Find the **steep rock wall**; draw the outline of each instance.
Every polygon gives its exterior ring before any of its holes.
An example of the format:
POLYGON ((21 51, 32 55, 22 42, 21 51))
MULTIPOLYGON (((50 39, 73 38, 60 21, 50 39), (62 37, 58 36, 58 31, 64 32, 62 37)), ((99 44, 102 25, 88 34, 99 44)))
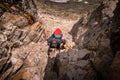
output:
POLYGON ((45 26, 39 20, 38 22, 37 13, 37 9, 35 6, 35 5, 34 1, 24 0, 2 0, 0 3, 0 8, 2 11, 0 18, 0 58, 0 80, 31 80, 29 79, 36 80, 42 80, 44 75, 44 71, 47 61, 47 49, 46 48, 42 48, 44 44, 45 45, 46 45, 45 38, 46 40, 45 26), (26 2, 27 1, 29 2, 26 2), (43 50, 44 49, 46 50, 43 50))
MULTIPOLYGON (((58 80, 80 80, 78 79, 85 80, 119 80, 119 66, 116 65, 119 65, 119 46, 118 48, 119 42, 119 2, 116 0, 105 0, 107 1, 103 1, 99 7, 94 10, 87 13, 86 16, 85 16, 78 21, 73 28, 70 33, 73 35, 73 39, 76 43, 76 46, 74 50, 70 50, 66 52, 64 52, 60 54, 56 57, 55 62, 53 66, 53 71, 56 72, 58 80)), ((49 78, 49 80, 53 80, 51 79, 49 78)))
MULTIPOLYGON (((59 53, 56 58, 51 58, 47 56, 47 46, 45 41, 46 37, 45 27, 41 22, 37 21, 37 8, 35 4, 35 1, 31 0, 23 0, 23 2, 22 7, 16 3, 16 7, 12 6, 13 5, 5 4, 9 1, 5 0, 7 1, 2 6, 1 10, 0 25, 1 23, 0 32, 0 80, 19 80, 23 79, 28 80, 32 79, 33 80, 88 80, 118 80, 120 79, 119 75, 120 69, 118 65, 119 65, 119 42, 119 17, 120 1, 114 0, 104 0, 99 7, 97 7, 93 9, 87 11, 82 14, 83 17, 74 25, 70 33, 72 36, 73 34, 73 40, 76 44, 77 45, 73 48, 63 52, 59 53), (11 8, 7 10, 7 8, 3 6, 5 5, 11 8), (22 8, 19 13, 18 12, 20 8, 22 8)), ((10 4, 13 4, 15 0, 11 0, 10 4)), ((0 6, 1 8, 1 3, 0 6)))
POLYGON ((114 15, 112 21, 113 21, 112 25, 111 34, 111 39, 110 37, 111 41, 111 46, 113 53, 114 58, 112 63, 111 66, 112 80, 119 80, 120 78, 119 76, 120 72, 120 67, 119 66, 120 60, 119 56, 120 56, 119 52, 120 48, 119 47, 120 43, 119 38, 120 40, 120 31, 119 27, 120 23, 119 24, 120 18, 119 20, 120 12, 120 0, 117 4, 117 6, 115 10, 114 11, 114 15))

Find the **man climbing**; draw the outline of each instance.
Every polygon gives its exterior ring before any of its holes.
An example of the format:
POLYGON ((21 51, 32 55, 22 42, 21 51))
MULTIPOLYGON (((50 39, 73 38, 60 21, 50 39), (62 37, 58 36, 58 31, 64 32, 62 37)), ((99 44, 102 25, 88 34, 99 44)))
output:
POLYGON ((58 48, 56 49, 60 50, 61 46, 64 46, 66 42, 64 39, 62 39, 63 34, 62 33, 61 29, 57 28, 53 33, 47 40, 49 47, 48 54, 49 56, 49 52, 51 48, 58 48))

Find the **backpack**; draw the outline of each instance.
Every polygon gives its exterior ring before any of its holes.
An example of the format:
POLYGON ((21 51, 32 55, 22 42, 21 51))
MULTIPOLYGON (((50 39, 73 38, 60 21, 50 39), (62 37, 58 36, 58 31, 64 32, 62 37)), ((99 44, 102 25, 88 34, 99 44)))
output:
POLYGON ((50 45, 51 48, 60 48, 60 44, 62 43, 62 34, 56 35, 54 34, 51 42, 50 45))

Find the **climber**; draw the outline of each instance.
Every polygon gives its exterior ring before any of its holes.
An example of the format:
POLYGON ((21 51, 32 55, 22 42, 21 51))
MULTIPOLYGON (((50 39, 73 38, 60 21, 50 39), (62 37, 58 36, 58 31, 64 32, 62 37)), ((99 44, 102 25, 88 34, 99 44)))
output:
POLYGON ((57 28, 54 32, 47 40, 48 46, 49 44, 49 49, 52 48, 60 49, 61 47, 65 45, 66 41, 63 39, 62 38, 63 35, 61 29, 57 28))

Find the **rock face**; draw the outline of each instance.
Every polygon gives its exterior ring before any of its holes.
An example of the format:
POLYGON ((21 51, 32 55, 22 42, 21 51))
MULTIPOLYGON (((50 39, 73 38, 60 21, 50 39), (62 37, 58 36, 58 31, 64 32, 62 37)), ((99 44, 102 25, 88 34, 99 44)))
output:
MULTIPOLYGON (((65 52, 58 54, 52 67, 53 70, 50 70, 57 74, 57 80, 118 80, 120 79, 118 75, 120 74, 119 71, 119 49, 118 44, 119 46, 119 28, 118 30, 119 22, 119 2, 116 0, 115 1, 111 0, 107 1, 108 0, 104 1, 103 1, 99 7, 92 11, 91 12, 93 13, 87 14, 77 22, 79 23, 76 23, 70 33, 73 35, 73 38, 76 44, 76 49, 74 50, 69 50, 66 52, 65 52)), ((54 79, 50 79, 50 77, 44 79, 48 80, 52 80, 54 79)), ((50 74, 45 74, 47 75, 51 74, 49 73, 50 74)))
MULTIPOLYGON (((37 21, 36 14, 30 13, 29 11, 35 10, 36 12, 36 8, 35 7, 31 7, 33 8, 32 10, 30 6, 29 9, 24 9, 25 11, 26 12, 22 11, 18 12, 18 10, 20 7, 18 5, 19 4, 14 4, 14 0, 13 2, 14 6, 12 6, 8 5, 13 3, 12 2, 8 4, 7 0, 3 5, 1 9, 6 6, 11 9, 1 14, 0 21, 0 59, 0 80, 31 80, 29 79, 36 80, 42 80, 44 75, 44 71, 47 61, 47 52, 46 48, 42 48, 44 44, 45 47, 46 45, 45 39, 46 39, 45 27, 41 22, 37 21), (15 7, 17 6, 19 7, 15 7), (44 49, 46 50, 43 50, 44 49)), ((27 5, 32 4, 30 1, 27 5)), ((23 8, 26 6, 25 4, 23 8)))
POLYGON ((41 22, 35 22, 34 24, 30 25, 28 25, 29 20, 24 17, 19 15, 15 15, 11 13, 5 12, 1 17, 1 21, 2 25, 1 27, 0 42, 1 47, 0 51, 1 55, 0 59, 1 61, 1 75, 0 80, 8 79, 15 80, 24 79, 31 80, 29 79, 38 80, 43 77, 38 75, 42 74, 46 65, 42 65, 46 63, 47 63, 47 52, 43 52, 46 51, 42 49, 42 45, 47 45, 44 43, 45 37, 45 29, 41 22), (39 73, 35 73, 39 71, 38 70, 38 69, 42 71, 39 73), (43 67, 42 69, 40 66, 41 64, 43 67), (23 76, 27 74, 28 76, 23 76), (33 77, 31 78, 32 75, 34 75, 33 77), (42 57, 40 56, 43 55, 42 57), (43 59, 44 57, 44 61, 43 59), (35 76, 34 74, 36 74, 35 76), (42 44, 41 43, 42 41, 42 44))
POLYGON ((120 5, 119 7, 120 3, 120 0, 117 4, 117 6, 115 10, 114 11, 113 21, 112 19, 113 22, 111 32, 112 32, 111 35, 111 39, 110 37, 111 41, 111 46, 113 53, 114 58, 112 63, 110 67, 111 67, 111 72, 113 76, 112 77, 113 80, 119 80, 120 78, 120 76, 117 75, 120 74, 120 67, 119 66, 120 60, 119 55, 120 57, 119 50, 120 50, 118 46, 120 43, 119 39, 120 37, 119 38, 120 34, 119 23, 120 25, 119 20, 120 20, 119 17, 120 13, 119 15, 120 5))
MULTIPOLYGON (((41 23, 42 19, 40 21, 41 16, 38 16, 37 6, 39 6, 35 3, 39 1, 35 0, 17 0, 17 4, 16 2, 15 4, 16 0, 10 0, 12 1, 5 0, 1 0, 2 4, 0 2, 0 80, 120 80, 119 73, 120 75, 120 66, 119 68, 120 60, 120 47, 119 49, 120 42, 119 38, 120 39, 119 35, 120 31, 119 29, 120 1, 116 0, 103 0, 101 4, 95 0, 85 0, 87 1, 92 3, 97 2, 97 3, 93 9, 93 6, 84 11, 84 13, 82 14, 82 10, 80 16, 81 15, 82 15, 80 18, 77 23, 73 25, 73 27, 69 33, 72 35, 72 38, 75 43, 75 47, 74 45, 71 49, 60 51, 62 52, 55 52, 56 56, 57 57, 48 57, 47 52, 48 47, 45 46, 47 46, 46 39, 50 33, 46 31, 46 26, 42 22, 41 23)), ((80 2, 85 1, 83 0, 70 0, 70 4, 75 1, 79 1, 80 2)), ((44 18, 46 23, 49 19, 44 18)), ((60 24, 59 19, 55 21, 60 24)), ((57 25, 54 22, 53 25, 57 25)), ((89 4, 86 6, 90 6, 90 3, 89 4)), ((56 1, 60 1, 58 0, 53 0, 56 1)), ((55 18, 53 17, 48 17, 51 18, 55 18)), ((61 26, 63 29, 65 26, 64 27, 61 26)), ((80 9, 84 10, 84 6, 83 9, 80 9)), ((67 29, 66 27, 65 30, 67 29)), ((70 38, 69 36, 68 39, 70 38)))

